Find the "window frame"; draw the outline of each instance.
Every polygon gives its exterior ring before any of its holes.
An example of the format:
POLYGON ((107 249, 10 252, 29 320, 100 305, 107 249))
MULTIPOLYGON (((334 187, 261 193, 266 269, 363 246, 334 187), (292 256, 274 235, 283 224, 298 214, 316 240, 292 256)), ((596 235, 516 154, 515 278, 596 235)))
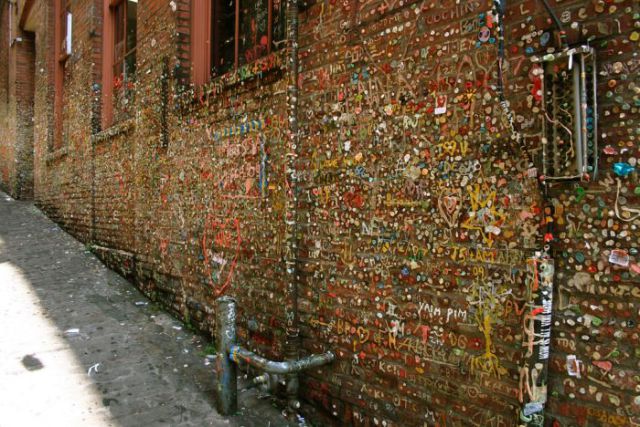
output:
MULTIPOLYGON (((221 9, 220 5, 225 0, 191 0, 190 54, 191 58, 191 82, 197 86, 205 84, 214 79, 229 73, 237 72, 239 68, 253 63, 269 55, 278 48, 273 46, 274 21, 274 5, 277 0, 262 0, 267 2, 267 48, 264 54, 240 65, 240 17, 241 13, 240 4, 241 0, 233 0, 235 5, 234 28, 234 59, 232 67, 220 73, 214 73, 213 67, 214 52, 219 42, 216 38, 215 31, 216 11, 221 9), (218 5, 214 7, 214 1, 218 5)), ((285 2, 280 0, 280 7, 285 8, 285 2)), ((285 25, 284 18, 280 24, 285 25)))
POLYGON ((116 69, 121 68, 120 73, 124 75, 124 80, 126 80, 126 75, 127 71, 126 66, 127 58, 133 55, 135 60, 137 52, 137 40, 133 47, 129 48, 128 43, 128 19, 129 5, 130 1, 126 0, 118 0, 111 7, 113 13, 115 14, 113 22, 114 26, 114 55, 112 63, 113 75, 116 76, 116 69), (120 55, 118 44, 122 42, 122 54, 120 55), (117 16, 119 12, 121 12, 121 16, 117 16), (122 37, 123 38, 119 39, 120 32, 122 37))
POLYGON ((66 64, 71 52, 72 27, 71 24, 70 0, 55 0, 54 5, 54 47, 53 51, 54 57, 54 118, 53 143, 50 148, 54 150, 62 148, 64 141, 64 97, 65 75, 66 64))
MULTIPOLYGON (((136 32, 133 47, 128 50, 127 41, 128 2, 132 0, 104 0, 103 7, 103 14, 104 18, 103 27, 102 86, 102 103, 101 126, 103 130, 117 123, 114 119, 114 101, 115 93, 114 89, 116 76, 115 71, 118 64, 122 64, 122 70, 121 74, 125 77, 127 57, 133 55, 135 64, 137 69, 137 57, 138 35, 137 29, 138 23, 138 15, 136 9, 136 32), (122 42, 124 46, 121 57, 117 57, 118 53, 117 44, 118 30, 119 20, 117 14, 120 7, 122 12, 121 16, 122 24, 122 42)), ((135 81, 135 77, 131 80, 123 80, 123 84, 127 84, 135 81)), ((129 89, 125 87, 125 94, 129 89)))

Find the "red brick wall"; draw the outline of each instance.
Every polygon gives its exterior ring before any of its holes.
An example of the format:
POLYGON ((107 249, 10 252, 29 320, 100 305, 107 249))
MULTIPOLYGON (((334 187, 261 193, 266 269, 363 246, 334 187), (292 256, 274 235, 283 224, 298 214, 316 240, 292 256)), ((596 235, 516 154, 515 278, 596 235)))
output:
POLYGON ((9 9, 9 4, 2 4, 2 38, 0 42, 0 55, 2 62, 0 69, 0 110, 2 114, 2 120, 0 124, 0 187, 15 197, 30 199, 33 195, 33 119, 34 67, 34 37, 32 33, 23 31, 18 28, 16 6, 9 9), (9 25, 9 16, 13 22, 9 25))
MULTIPOLYGON (((556 268, 546 423, 566 426, 635 425, 639 410, 636 400, 638 309, 636 252, 639 221, 617 219, 614 162, 635 162, 638 112, 637 35, 640 10, 637 2, 550 1, 567 30, 568 43, 590 41, 598 50, 601 156, 599 181, 552 185, 545 200, 536 174, 528 175, 527 153, 539 162, 541 120, 528 50, 540 51, 540 36, 554 27, 540 2, 509 2, 505 19, 506 40, 505 91, 524 145, 515 144, 498 100, 496 23, 490 21, 490 1, 398 2, 400 1, 318 2, 300 14, 300 126, 298 233, 299 300, 302 343, 308 353, 333 349, 339 357, 333 365, 303 375, 302 396, 320 410, 308 415, 321 425, 452 426, 517 426, 529 367, 524 368, 533 279, 527 261, 544 245, 543 207, 555 206, 553 252, 556 268), (582 362, 581 378, 570 377, 565 364, 569 354, 582 362), (612 248, 630 253, 628 268, 609 261, 612 248)), ((264 72, 249 67, 211 84, 211 93, 194 102, 193 92, 182 86, 188 71, 188 2, 139 1, 138 74, 135 117, 110 129, 100 129, 101 4, 87 1, 74 2, 74 54, 67 64, 65 110, 69 137, 62 149, 51 153, 52 100, 50 42, 51 10, 43 10, 36 39, 36 198, 49 214, 134 280, 143 290, 204 331, 213 329, 213 301, 221 294, 233 295, 239 300, 241 342, 267 356, 281 357, 284 325, 284 206, 289 183, 283 178, 287 122, 283 58, 278 53, 262 62, 264 72)), ((638 206, 635 174, 620 180, 624 190, 617 208, 638 206)), ((531 396, 541 390, 529 384, 531 396)))
POLYGON ((36 161, 36 201, 50 216, 67 228, 75 235, 86 240, 91 234, 92 149, 90 139, 92 128, 92 89, 95 63, 91 60, 95 36, 89 31, 99 23, 99 18, 88 2, 81 2, 73 10, 73 52, 64 64, 64 79, 62 117, 62 137, 58 146, 54 140, 54 67, 58 62, 53 53, 55 12, 52 3, 37 10, 47 19, 38 21, 41 25, 36 38, 37 77, 36 86, 36 161))
POLYGON ((21 41, 16 44, 15 90, 17 127, 16 132, 17 149, 16 154, 16 197, 29 199, 33 197, 33 159, 34 139, 33 116, 35 65, 35 36, 32 32, 19 31, 21 41))
POLYGON ((494 44, 476 45, 482 15, 491 11, 490 3, 477 1, 461 3, 350 2, 313 6, 303 20, 302 69, 304 156, 300 166, 306 175, 301 217, 307 221, 304 230, 302 312, 306 347, 315 351, 328 344, 339 352, 339 360, 334 369, 309 376, 303 393, 339 418, 355 425, 513 425, 517 422, 521 324, 508 291, 517 299, 525 299, 525 262, 537 244, 535 236, 526 238, 520 230, 525 226, 535 229, 539 220, 535 210, 541 203, 535 179, 526 179, 516 161, 521 155, 508 139, 490 76, 497 58, 494 44), (486 226, 498 227, 499 235, 488 233, 486 226))
POLYGON ((10 51, 9 44, 9 3, 4 3, 0 12, 1 23, 0 28, 0 133, 0 184, 4 191, 9 191, 12 185, 14 173, 13 169, 14 147, 14 142, 15 138, 13 124, 14 115, 11 112, 10 106, 9 77, 10 51))
MULTIPOLYGON (((634 1, 614 2, 571 2, 562 5, 569 41, 589 39, 598 52, 598 102, 600 149, 600 174, 597 182, 555 186, 551 193, 557 230, 556 271, 557 302, 554 315, 553 352, 550 365, 550 398, 549 411, 564 425, 593 426, 631 426, 640 424, 640 402, 637 385, 639 331, 638 326, 638 219, 624 213, 624 209, 638 207, 637 173, 620 178, 620 198, 616 201, 616 175, 613 171, 615 162, 634 162, 638 154, 638 109, 640 98, 638 88, 638 40, 640 4, 634 1), (579 378, 568 376, 566 365, 567 355, 575 355, 584 364, 579 378), (627 266, 617 265, 612 253, 615 249, 629 257, 627 266)), ((527 19, 515 9, 512 37, 519 38, 529 28, 518 28, 518 21, 527 19)), ((535 3, 525 2, 520 10, 533 10, 535 3)), ((528 25, 543 26, 539 19, 528 25)))

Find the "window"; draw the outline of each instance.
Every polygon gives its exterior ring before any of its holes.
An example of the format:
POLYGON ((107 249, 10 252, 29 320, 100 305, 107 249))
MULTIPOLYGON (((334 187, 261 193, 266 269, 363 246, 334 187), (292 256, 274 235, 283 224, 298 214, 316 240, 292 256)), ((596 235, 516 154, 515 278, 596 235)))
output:
POLYGON ((115 25, 114 44, 114 58, 113 73, 115 80, 128 81, 133 81, 135 75, 136 57, 136 16, 137 2, 130 1, 121 1, 114 9, 114 21, 115 25))
POLYGON ((254 61, 268 54, 280 46, 284 38, 285 8, 282 0, 192 0, 191 15, 191 55, 193 68, 192 79, 194 84, 202 84, 207 82, 211 76, 218 76, 254 61))
POLYGON ((103 109, 102 120, 103 128, 110 126, 113 122, 117 122, 130 117, 134 106, 134 90, 136 66, 137 18, 137 0, 117 0, 105 3, 105 12, 103 72, 103 109))
POLYGON ((54 68, 54 122, 53 149, 61 148, 66 137, 66 123, 64 119, 64 92, 65 70, 66 62, 72 52, 72 15, 69 10, 69 5, 67 0, 56 0, 55 5, 55 23, 54 68))

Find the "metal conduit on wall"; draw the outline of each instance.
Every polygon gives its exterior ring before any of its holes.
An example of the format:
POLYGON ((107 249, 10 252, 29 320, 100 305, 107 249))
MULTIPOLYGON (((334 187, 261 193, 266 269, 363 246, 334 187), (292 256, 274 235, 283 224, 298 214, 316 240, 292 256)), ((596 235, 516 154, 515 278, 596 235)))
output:
POLYGON ((272 361, 258 355, 244 348, 236 343, 236 302, 232 297, 224 296, 216 300, 216 342, 218 347, 216 372, 217 376, 217 385, 216 402, 218 411, 224 415, 231 415, 237 411, 237 364, 245 363, 265 373, 255 383, 277 383, 282 381, 285 383, 290 409, 296 409, 300 406, 297 401, 297 380, 293 391, 290 384, 292 379, 301 371, 330 363, 335 359, 335 355, 331 352, 310 355, 301 359, 288 359, 284 361, 272 361))

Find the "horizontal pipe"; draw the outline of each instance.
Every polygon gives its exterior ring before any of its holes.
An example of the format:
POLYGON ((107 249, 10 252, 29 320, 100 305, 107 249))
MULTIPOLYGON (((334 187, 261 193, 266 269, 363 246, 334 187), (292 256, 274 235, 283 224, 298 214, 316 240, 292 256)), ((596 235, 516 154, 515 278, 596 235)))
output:
POLYGON ((595 51, 592 47, 588 46, 581 46, 569 49, 558 52, 557 53, 545 54, 541 56, 533 56, 529 59, 535 63, 550 62, 566 57, 581 53, 594 55, 595 51))
POLYGON ((232 345, 229 349, 229 358, 236 363, 243 362, 270 374, 289 374, 316 367, 330 363, 335 360, 335 356, 332 352, 328 352, 321 354, 316 354, 297 360, 291 360, 279 362, 268 360, 256 354, 237 345, 232 345))

